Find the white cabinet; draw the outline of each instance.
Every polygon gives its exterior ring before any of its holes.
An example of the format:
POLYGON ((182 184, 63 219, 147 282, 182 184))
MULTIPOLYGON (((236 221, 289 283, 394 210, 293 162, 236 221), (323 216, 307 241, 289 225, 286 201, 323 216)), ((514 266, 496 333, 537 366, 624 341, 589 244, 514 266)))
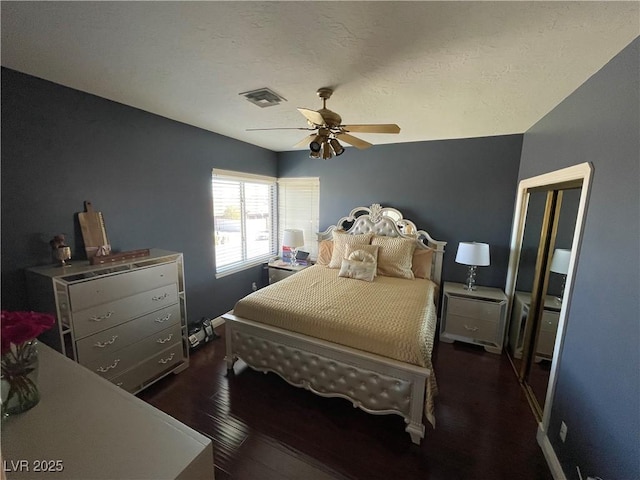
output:
POLYGON ((42 341, 84 366, 134 394, 171 372, 181 371, 188 366, 187 325, 182 254, 160 250, 151 250, 149 256, 116 262, 112 264, 93 266, 80 261, 64 267, 56 266, 37 267, 26 270, 30 304, 33 310, 56 313, 58 325, 40 337, 42 341))
MULTIPOLYGON (((561 303, 554 296, 546 295, 545 302, 537 343, 535 360, 538 361, 542 359, 552 360, 558 324, 561 303)), ((530 293, 526 292, 516 292, 509 329, 509 344, 513 352, 514 358, 522 358, 525 329, 530 307, 530 293)))
POLYGON ((507 297, 501 289, 477 286, 475 290, 467 291, 464 284, 445 282, 443 292, 444 296, 440 332, 440 340, 449 343, 458 340, 483 346, 488 352, 500 354, 503 347, 507 305, 507 297))

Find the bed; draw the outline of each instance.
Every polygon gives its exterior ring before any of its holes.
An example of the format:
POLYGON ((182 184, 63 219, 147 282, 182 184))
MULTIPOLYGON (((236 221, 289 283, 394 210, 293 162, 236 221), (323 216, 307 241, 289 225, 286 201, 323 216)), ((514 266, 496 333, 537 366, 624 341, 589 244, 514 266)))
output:
POLYGON ((374 204, 370 207, 358 207, 319 235, 319 252, 317 264, 255 292, 237 302, 233 311, 224 315, 226 332, 226 362, 230 374, 238 358, 255 370, 276 373, 292 385, 304 388, 320 396, 345 398, 355 406, 370 414, 397 414, 403 417, 412 441, 418 445, 425 434, 424 417, 435 427, 434 403, 437 387, 431 363, 431 356, 437 321, 437 308, 445 242, 435 240, 395 209, 374 204))

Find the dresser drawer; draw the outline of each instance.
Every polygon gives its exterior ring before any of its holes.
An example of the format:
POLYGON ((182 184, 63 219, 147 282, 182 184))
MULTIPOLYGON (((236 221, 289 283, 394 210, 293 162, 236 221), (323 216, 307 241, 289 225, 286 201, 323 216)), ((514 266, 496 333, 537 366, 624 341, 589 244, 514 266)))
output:
POLYGON ((78 341, 76 345, 79 363, 86 364, 108 353, 113 352, 139 341, 148 336, 179 323, 181 318, 180 304, 176 303, 168 307, 143 316, 84 338, 78 341))
POLYGON ((157 288, 163 286, 178 282, 178 271, 175 263, 169 263, 118 274, 70 285, 69 290, 72 311, 83 310, 98 305, 114 301, 118 299, 157 288))
POLYGON ((171 369, 185 360, 182 344, 174 344, 169 348, 155 355, 151 358, 131 369, 111 379, 110 381, 120 387, 132 393, 138 391, 141 387, 171 369))
POLYGON ((496 323, 500 318, 502 304, 497 302, 484 301, 480 301, 453 296, 449 296, 447 304, 447 315, 454 315, 463 317, 467 317, 475 319, 480 319, 496 323))
POLYGON ((181 330, 181 326, 178 324, 156 333, 145 339, 113 352, 108 352, 101 356, 87 363, 83 363, 86 367, 98 374, 107 378, 112 378, 172 345, 177 343, 182 344, 181 330))
POLYGON ((466 337, 478 341, 493 343, 499 343, 499 339, 497 338, 498 324, 496 321, 490 321, 452 314, 450 310, 446 317, 446 333, 466 337))
POLYGON ((178 298, 177 284, 173 284, 121 299, 113 302, 77 312, 73 312, 73 327, 76 340, 115 326, 142 315, 161 309, 177 302, 178 298))

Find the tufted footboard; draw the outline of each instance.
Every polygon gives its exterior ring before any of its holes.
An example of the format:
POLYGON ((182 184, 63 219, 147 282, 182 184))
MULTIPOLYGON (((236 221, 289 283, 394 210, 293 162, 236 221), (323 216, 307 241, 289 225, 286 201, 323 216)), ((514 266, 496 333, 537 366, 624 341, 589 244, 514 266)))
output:
POLYGON ((292 385, 305 388, 320 396, 346 398, 355 406, 370 414, 400 414, 407 424, 405 429, 410 435, 413 442, 419 444, 425 433, 423 421, 425 386, 430 373, 428 369, 390 359, 244 319, 230 313, 223 315, 226 321, 226 358, 228 370, 232 370, 236 360, 240 358, 255 370, 266 372, 270 371, 278 374, 292 385))

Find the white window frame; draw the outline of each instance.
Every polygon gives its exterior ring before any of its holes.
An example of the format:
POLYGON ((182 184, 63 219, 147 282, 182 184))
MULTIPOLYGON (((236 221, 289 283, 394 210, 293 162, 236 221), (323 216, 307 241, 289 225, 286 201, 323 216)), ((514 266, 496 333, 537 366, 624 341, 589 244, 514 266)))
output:
MULTIPOLYGON (((273 177, 219 169, 213 169, 212 172, 211 193, 212 191, 213 218, 215 218, 215 203, 214 184, 216 179, 228 181, 236 181, 242 184, 247 183, 263 183, 272 186, 272 196, 271 203, 269 207, 271 220, 270 225, 270 239, 271 243, 269 252, 263 255, 257 257, 247 258, 246 217, 245 202, 242 198, 239 205, 241 212, 242 257, 241 260, 232 264, 219 267, 217 263, 215 239, 216 233, 214 229, 213 241, 215 268, 215 277, 220 278, 267 262, 277 254, 278 242, 277 218, 278 214, 277 191, 277 179, 273 177)), ((241 190, 244 191, 244 185, 241 190)))
POLYGON ((302 229, 304 233, 305 246, 299 249, 310 252, 309 258, 315 260, 318 253, 318 245, 317 234, 319 230, 319 200, 320 184, 319 177, 284 177, 278 179, 278 224, 279 252, 282 253, 282 241, 284 229, 289 228, 302 229), (295 207, 295 212, 287 211, 288 188, 293 194, 290 200, 295 207), (300 203, 305 196, 304 209, 300 210, 300 203))

